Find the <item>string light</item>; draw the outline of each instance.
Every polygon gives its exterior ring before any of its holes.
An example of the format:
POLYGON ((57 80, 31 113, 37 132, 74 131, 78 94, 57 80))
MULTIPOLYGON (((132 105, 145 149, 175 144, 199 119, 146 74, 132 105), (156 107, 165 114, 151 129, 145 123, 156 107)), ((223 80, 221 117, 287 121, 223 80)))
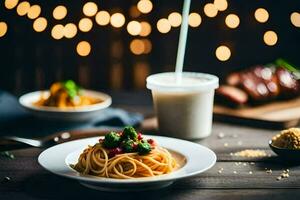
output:
POLYGON ((51 34, 51 35, 54 39, 58 40, 63 38, 64 34, 64 26, 60 24, 55 25, 52 29, 51 34))
POLYGON ((256 10, 254 14, 255 17, 258 22, 263 23, 267 22, 268 18, 269 18, 269 14, 267 10, 263 8, 260 8, 256 9, 256 10))
POLYGON ((146 54, 150 53, 152 50, 152 44, 150 40, 148 39, 143 39, 142 41, 144 44, 144 52, 142 53, 146 54))
POLYGON ((273 46, 277 43, 278 39, 277 34, 273 31, 268 31, 266 32, 265 33, 263 39, 266 45, 267 44, 269 46, 273 46))
POLYGON ((215 5, 211 3, 207 3, 204 7, 204 11, 205 15, 207 15, 208 17, 212 17, 211 18, 216 16, 218 12, 218 10, 215 5))
POLYGON ((21 2, 20 4, 18 4, 17 8, 17 12, 19 16, 23 16, 27 14, 30 8, 30 3, 26 1, 21 2))
POLYGON ((296 27, 300 27, 300 13, 294 12, 290 15, 290 17, 291 23, 296 27))
POLYGON ((137 6, 133 5, 134 6, 131 6, 129 10, 129 14, 132 18, 136 18, 140 16, 141 14, 142 13, 138 10, 137 6))
POLYGON ((227 9, 228 5, 228 4, 227 0, 214 0, 214 4, 216 8, 220 11, 225 11, 227 9))
POLYGON ((35 5, 31 6, 27 14, 28 18, 33 19, 35 19, 40 15, 41 11, 41 7, 38 5, 35 5))
POLYGON ((189 16, 189 25, 192 27, 198 27, 201 23, 202 19, 201 21, 201 16, 197 13, 191 13, 189 16))
POLYGON ((41 32, 45 30, 47 26, 47 22, 46 18, 42 17, 40 17, 36 19, 33 24, 33 29, 37 32, 41 32))
POLYGON ((105 25, 109 24, 110 20, 110 14, 106 11, 101 11, 97 13, 95 19, 97 24, 102 25, 100 26, 105 26, 105 25))
POLYGON ((66 17, 67 13, 67 8, 65 6, 61 5, 57 6, 53 11, 53 15, 54 19, 59 20, 61 20, 66 17))
POLYGON ((168 20, 168 19, 163 18, 161 19, 157 22, 157 28, 159 32, 163 33, 167 33, 171 30, 171 26, 168 20))
POLYGON ((77 29, 76 25, 72 23, 68 23, 63 29, 63 33, 64 33, 63 35, 67 38, 71 38, 75 37, 75 36, 77 33, 77 29))
POLYGON ((140 23, 136 21, 133 21, 129 22, 127 26, 127 30, 129 34, 135 36, 140 34, 142 28, 140 23))
POLYGON ((228 27, 233 29, 238 27, 240 22, 240 20, 238 16, 234 14, 230 14, 225 18, 225 22, 228 27))
POLYGON ((168 18, 169 22, 172 27, 179 27, 181 25, 182 19, 181 14, 177 12, 173 12, 169 14, 168 18))
POLYGON ((218 47, 215 52, 217 59, 221 61, 227 61, 231 56, 231 52, 229 48, 226 46, 222 45, 218 47))
POLYGON ((79 55, 84 57, 85 56, 89 55, 91 51, 91 45, 86 41, 82 41, 78 43, 76 48, 77 52, 79 55))
POLYGON ((3 37, 6 33, 8 28, 6 23, 4 22, 0 22, 0 37, 3 37))
POLYGON ((143 53, 145 50, 145 45, 143 41, 139 39, 135 39, 131 41, 130 46, 130 50, 131 50, 133 54, 138 55, 144 54, 143 53))
POLYGON ((140 23, 141 27, 140 36, 144 36, 144 37, 149 35, 150 34, 152 30, 151 25, 147 22, 143 21, 145 22, 142 22, 140 23))
POLYGON ((12 9, 16 7, 19 1, 20 0, 5 0, 5 7, 8 9, 12 9))
POLYGON ((93 23, 91 19, 87 18, 82 18, 79 22, 79 26, 78 24, 79 30, 81 30, 83 32, 88 32, 92 29, 93 25, 93 23))
POLYGON ((151 11, 153 7, 153 5, 151 1, 149 0, 140 0, 137 5, 138 10, 142 13, 146 14, 150 12, 151 12, 151 11))
POLYGON ((97 11, 98 11, 98 7, 96 3, 92 2, 87 2, 83 7, 83 12, 85 15, 90 17, 96 15, 97 11))
POLYGON ((115 13, 111 16, 110 21, 111 25, 116 28, 119 28, 123 26, 125 22, 125 18, 123 14, 119 13, 115 13))

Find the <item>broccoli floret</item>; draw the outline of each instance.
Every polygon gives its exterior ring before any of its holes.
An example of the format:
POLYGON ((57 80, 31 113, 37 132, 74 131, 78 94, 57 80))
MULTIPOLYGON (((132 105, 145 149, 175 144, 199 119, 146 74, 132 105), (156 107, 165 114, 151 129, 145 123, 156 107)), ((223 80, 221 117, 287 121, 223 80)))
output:
POLYGON ((133 152, 134 150, 134 141, 130 139, 126 140, 124 140, 121 145, 122 148, 125 153, 133 152))
POLYGON ((121 141, 121 139, 119 135, 120 134, 118 134, 115 132, 111 132, 105 135, 104 143, 103 143, 106 148, 113 148, 118 147, 121 141))
POLYGON ((149 153, 151 150, 151 145, 146 141, 142 141, 144 142, 139 142, 137 148, 138 153, 141 155, 143 155, 149 153))
POLYGON ((123 140, 128 139, 136 140, 138 135, 134 128, 131 126, 126 126, 123 131, 123 135, 121 136, 125 139, 123 140))

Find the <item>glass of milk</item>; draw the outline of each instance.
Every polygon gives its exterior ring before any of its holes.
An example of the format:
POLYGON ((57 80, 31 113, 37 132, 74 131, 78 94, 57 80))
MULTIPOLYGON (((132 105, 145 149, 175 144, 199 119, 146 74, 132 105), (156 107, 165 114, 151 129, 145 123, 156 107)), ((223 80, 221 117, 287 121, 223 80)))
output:
POLYGON ((189 72, 183 72, 182 74, 180 83, 176 80, 176 76, 175 72, 165 72, 167 73, 162 73, 151 75, 147 78, 147 88, 151 89, 160 132, 164 135, 186 139, 198 139, 207 137, 211 134, 214 94, 215 89, 219 87, 219 81, 218 77, 209 74, 189 72))

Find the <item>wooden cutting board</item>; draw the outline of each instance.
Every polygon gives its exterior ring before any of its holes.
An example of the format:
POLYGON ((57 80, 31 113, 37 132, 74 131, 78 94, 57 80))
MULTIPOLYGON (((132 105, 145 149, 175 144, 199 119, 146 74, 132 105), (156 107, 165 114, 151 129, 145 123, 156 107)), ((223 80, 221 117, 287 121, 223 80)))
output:
POLYGON ((219 105, 214 105, 214 119, 220 121, 229 122, 247 125, 266 128, 271 128, 276 129, 293 127, 299 125, 300 121, 300 98, 295 99, 283 101, 274 102, 258 106, 251 107, 235 108, 231 108, 219 105))

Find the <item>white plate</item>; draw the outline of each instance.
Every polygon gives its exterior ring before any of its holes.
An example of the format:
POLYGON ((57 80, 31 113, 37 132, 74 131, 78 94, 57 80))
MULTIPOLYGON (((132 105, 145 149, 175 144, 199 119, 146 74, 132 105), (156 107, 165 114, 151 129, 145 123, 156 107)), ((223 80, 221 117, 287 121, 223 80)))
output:
POLYGON ((81 175, 70 167, 70 164, 76 164, 81 152, 89 145, 94 145, 102 137, 96 137, 77 140, 57 145, 44 151, 39 155, 38 162, 47 170, 55 174, 76 180, 88 187, 95 189, 110 191, 118 191, 141 190, 155 189, 168 186, 176 180, 196 175, 209 169, 216 163, 216 156, 214 152, 206 147, 195 143, 183 140, 172 138, 157 136, 144 136, 147 138, 152 138, 161 146, 167 149, 178 153, 184 156, 186 160, 185 166, 169 174, 153 177, 130 179, 122 179, 104 178, 87 175, 81 175))
POLYGON ((96 98, 101 99, 102 102, 91 105, 78 107, 74 108, 69 108, 63 109, 55 107, 39 106, 34 105, 33 103, 37 102, 40 98, 42 94, 45 95, 49 95, 49 91, 39 91, 28 93, 24 95, 19 98, 19 103, 26 109, 34 115, 38 117, 49 119, 63 120, 68 121, 86 121, 92 119, 98 115, 102 110, 110 106, 112 101, 110 96, 104 93, 88 90, 82 90, 83 94, 96 98))

